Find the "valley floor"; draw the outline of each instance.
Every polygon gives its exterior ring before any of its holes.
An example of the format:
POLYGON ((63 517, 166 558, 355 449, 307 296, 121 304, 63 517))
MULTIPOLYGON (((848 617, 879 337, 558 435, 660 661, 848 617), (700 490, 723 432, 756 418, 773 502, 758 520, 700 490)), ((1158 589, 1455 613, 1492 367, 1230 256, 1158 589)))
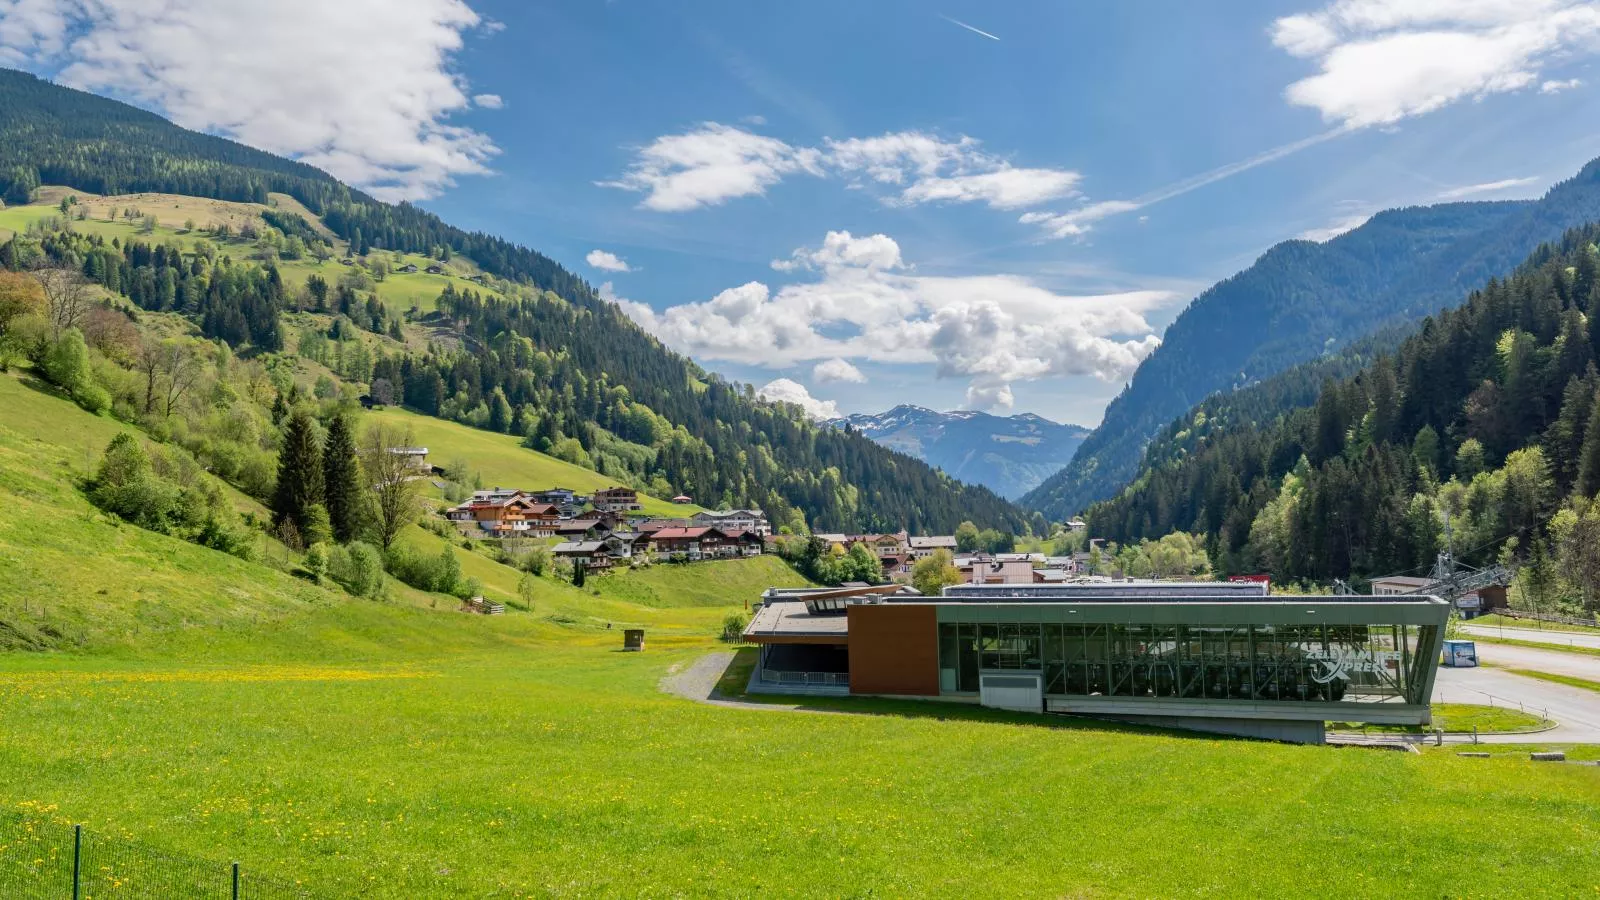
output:
POLYGON ((1577 895, 1600 883, 1600 780, 1590 768, 1127 733, 1084 724, 950 718, 903 703, 899 715, 789 715, 700 704, 657 690, 662 677, 715 648, 690 638, 626 654, 615 631, 555 632, 526 615, 484 618, 354 602, 264 627, 258 632, 113 655, 11 654, 0 659, 0 793, 7 805, 52 806, 56 815, 203 857, 244 859, 251 870, 302 880, 323 896, 729 895, 1346 895, 1577 895), (1306 879, 1311 867, 1338 877, 1306 879))

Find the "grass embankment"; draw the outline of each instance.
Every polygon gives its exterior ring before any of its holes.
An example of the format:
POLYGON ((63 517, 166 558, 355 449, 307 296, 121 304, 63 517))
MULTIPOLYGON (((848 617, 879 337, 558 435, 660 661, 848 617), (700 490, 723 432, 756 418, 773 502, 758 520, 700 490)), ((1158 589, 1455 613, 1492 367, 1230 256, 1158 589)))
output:
MULTIPOLYGON (((430 463, 445 465, 458 458, 468 461, 470 470, 479 475, 485 485, 532 490, 565 487, 584 493, 619 485, 617 481, 602 474, 526 448, 515 437, 391 407, 366 413, 368 420, 384 422, 411 432, 416 444, 428 447, 430 463)), ((645 514, 672 517, 684 517, 700 510, 700 506, 672 503, 666 499, 651 497, 641 493, 639 498, 645 514)))
POLYGON ((1366 733, 1410 734, 1425 733, 1431 734, 1436 728, 1448 733, 1471 733, 1475 731, 1480 734, 1530 732, 1546 728, 1552 724, 1549 720, 1518 710, 1474 704, 1436 703, 1432 705, 1433 723, 1428 726, 1400 725, 1364 725, 1357 723, 1329 723, 1329 729, 1336 731, 1360 731, 1366 733))
POLYGON ((1569 653, 1600 657, 1600 648, 1596 648, 1557 643, 1553 640, 1549 642, 1496 637, 1488 637, 1478 634, 1471 634, 1466 639, 1479 643, 1494 644, 1563 653, 1569 653))
POLYGON ((1584 634, 1600 634, 1600 627, 1549 622, 1537 620, 1512 618, 1495 614, 1491 614, 1470 619, 1465 623, 1475 626, 1511 628, 1555 632, 1568 632, 1584 634))
POLYGON ((1514 674, 1592 691, 1600 692, 1600 682, 1570 676, 1517 668, 1505 668, 1504 671, 1514 674))

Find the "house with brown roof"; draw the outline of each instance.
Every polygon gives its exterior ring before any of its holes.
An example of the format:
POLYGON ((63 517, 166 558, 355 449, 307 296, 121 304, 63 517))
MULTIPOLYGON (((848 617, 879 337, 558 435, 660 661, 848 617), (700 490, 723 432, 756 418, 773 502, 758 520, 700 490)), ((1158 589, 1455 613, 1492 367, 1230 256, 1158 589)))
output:
POLYGON ((475 493, 474 498, 445 511, 445 516, 466 533, 489 537, 554 537, 560 518, 559 510, 552 505, 536 503, 519 492, 486 492, 475 493))
POLYGON ((650 549, 659 556, 684 558, 692 561, 760 555, 764 545, 761 536, 751 531, 727 533, 718 528, 705 526, 663 528, 648 537, 650 549))
POLYGON ((641 510, 643 508, 638 499, 637 491, 631 488, 617 486, 596 491, 591 502, 594 509, 598 511, 609 512, 625 512, 641 510))

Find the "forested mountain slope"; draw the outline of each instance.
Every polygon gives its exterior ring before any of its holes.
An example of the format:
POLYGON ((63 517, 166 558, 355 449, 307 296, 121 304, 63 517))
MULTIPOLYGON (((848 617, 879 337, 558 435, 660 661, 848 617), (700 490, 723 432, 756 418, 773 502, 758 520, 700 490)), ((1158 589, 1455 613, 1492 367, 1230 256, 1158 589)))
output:
POLYGON ((1298 239, 1272 247, 1250 268, 1202 293, 1168 329, 1162 345, 1139 367, 1128 387, 1112 402, 1101 425, 1084 442, 1070 465, 1020 501, 1059 519, 1113 494, 1134 475, 1143 446, 1160 428, 1214 392, 1244 386, 1335 350, 1378 329, 1412 322, 1460 298, 1492 276, 1504 274, 1542 242, 1558 240, 1563 231, 1600 218, 1600 164, 1590 163, 1575 177, 1554 187, 1539 201, 1460 203, 1385 211, 1357 229, 1321 244, 1298 239))
POLYGON ((1092 533, 1122 542, 1178 531, 1203 532, 1219 569, 1225 572, 1267 571, 1280 579, 1324 579, 1425 570, 1443 545, 1445 517, 1451 522, 1457 556, 1475 564, 1515 555, 1538 569, 1560 559, 1560 575, 1547 568, 1548 583, 1591 607, 1600 599, 1600 507, 1592 502, 1600 487, 1600 287, 1599 225, 1569 232, 1558 244, 1541 246, 1509 280, 1492 280, 1460 307, 1429 318, 1394 354, 1380 357, 1351 378, 1326 381, 1313 405, 1262 424, 1248 421, 1208 433, 1168 460, 1155 460, 1119 497, 1090 507, 1092 533))
MULTIPOLYGON (((573 440, 595 467, 640 486, 689 494, 705 506, 752 505, 766 508, 777 523, 831 530, 949 531, 964 519, 1019 533, 1030 527, 1027 516, 986 488, 962 485, 916 459, 884 449, 863 437, 810 423, 800 411, 758 401, 747 387, 726 382, 659 344, 582 280, 537 252, 489 235, 464 232, 413 206, 381 203, 310 167, 184 129, 123 104, 49 84, 22 73, 0 70, 0 193, 11 203, 26 201, 39 184, 62 184, 93 193, 156 191, 262 203, 272 191, 296 198, 360 258, 379 250, 472 259, 498 290, 450 289, 430 315, 428 352, 379 352, 352 380, 383 386, 415 409, 525 436, 541 450, 573 440)), ((324 284, 310 298, 286 285, 275 253, 200 256, 169 241, 109 241, 62 223, 8 246, 0 265, 67 265, 146 310, 179 312, 197 322, 205 336, 255 356, 297 352, 283 326, 283 314, 301 306, 400 339, 420 324, 357 288, 324 284)), ((283 234, 310 230, 296 216, 273 219, 283 234)))

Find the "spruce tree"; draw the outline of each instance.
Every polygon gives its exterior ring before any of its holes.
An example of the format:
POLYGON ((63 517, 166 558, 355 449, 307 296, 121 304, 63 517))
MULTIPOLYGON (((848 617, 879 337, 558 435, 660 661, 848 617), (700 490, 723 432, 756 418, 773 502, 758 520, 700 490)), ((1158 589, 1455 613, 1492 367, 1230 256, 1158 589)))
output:
POLYGON ((1578 471, 1578 490, 1584 497, 1593 497, 1600 489, 1600 393, 1597 393, 1589 416, 1587 429, 1581 449, 1578 471))
POLYGON ((305 410, 296 408, 292 411, 284 424, 277 485, 272 502, 275 524, 291 521, 300 534, 306 533, 311 507, 323 500, 323 474, 320 450, 312 418, 305 410))
POLYGON ((360 473, 353 434, 345 415, 337 414, 329 425, 323 455, 324 500, 334 539, 343 545, 357 538, 360 527, 361 497, 360 473))

